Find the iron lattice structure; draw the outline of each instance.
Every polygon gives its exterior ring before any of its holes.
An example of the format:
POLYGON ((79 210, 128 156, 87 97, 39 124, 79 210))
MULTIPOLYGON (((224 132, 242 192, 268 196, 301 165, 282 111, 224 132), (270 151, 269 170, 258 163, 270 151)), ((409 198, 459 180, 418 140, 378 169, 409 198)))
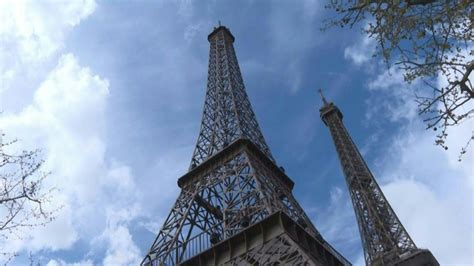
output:
POLYGON ((232 142, 239 138, 247 138, 255 144, 266 154, 269 159, 274 160, 261 132, 249 100, 246 94, 244 84, 233 45, 234 39, 230 31, 223 27, 209 36, 210 46, 207 88, 201 127, 196 146, 191 162, 191 169, 198 165, 211 156, 221 150, 232 142))
POLYGON ((356 215, 364 251, 366 265, 438 265, 436 261, 428 250, 419 250, 393 210, 376 181, 355 144, 351 138, 342 121, 343 116, 339 109, 332 102, 328 103, 322 94, 321 95, 324 104, 320 111, 321 118, 330 131, 334 143, 337 151, 356 215))
POLYGON ((293 182, 275 162, 260 130, 246 93, 233 46, 234 38, 226 27, 218 26, 208 37, 210 44, 210 53, 207 88, 201 127, 196 146, 188 173, 177 180, 181 192, 141 265, 182 265, 223 264, 227 265, 246 264, 253 265, 300 262, 306 265, 345 265, 350 264, 330 246, 321 236, 292 194, 293 182), (261 228, 268 217, 282 217, 273 219, 276 230, 261 232, 257 234, 246 234, 250 228, 261 228), (276 226, 278 222, 286 219, 291 226, 276 226), (302 239, 304 243, 293 245, 302 239), (280 233, 269 238, 275 231, 280 233))

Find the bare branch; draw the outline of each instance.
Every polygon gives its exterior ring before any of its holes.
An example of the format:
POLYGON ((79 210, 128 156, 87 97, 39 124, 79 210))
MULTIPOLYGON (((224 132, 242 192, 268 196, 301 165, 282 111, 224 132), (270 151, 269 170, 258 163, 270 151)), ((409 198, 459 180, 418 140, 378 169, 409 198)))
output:
MULTIPOLYGON (((44 161, 38 159, 40 152, 39 150, 25 151, 15 154, 6 153, 6 150, 11 150, 13 144, 17 143, 17 141, 3 142, 3 138, 4 134, 0 132, 2 138, 0 138, 0 215, 0 240, 15 237, 20 238, 25 237, 22 228, 29 228, 47 224, 55 218, 53 214, 60 209, 50 210, 45 210, 45 204, 49 203, 53 192, 54 188, 43 190, 43 182, 50 174, 39 171, 44 161)), ((4 256, 8 255, 15 256, 15 254, 3 254, 4 256)))
POLYGON ((363 32, 375 41, 377 49, 374 56, 381 56, 389 69, 392 65, 403 71, 405 81, 410 83, 416 80, 421 80, 425 87, 419 88, 422 93, 417 93, 415 100, 418 104, 419 113, 427 124, 427 128, 442 128, 441 133, 436 136, 435 143, 447 149, 446 141, 450 127, 459 125, 463 121, 472 118, 471 111, 461 112, 459 108, 474 99, 474 90, 471 78, 474 65, 474 32, 473 28, 474 1, 466 0, 407 0, 403 1, 369 0, 352 1, 337 0, 329 2, 325 7, 336 11, 337 17, 328 21, 325 29, 337 25, 342 27, 346 25, 352 27, 357 23, 365 21, 363 32), (435 83, 442 84, 438 80, 443 80, 449 85, 431 85, 435 83))

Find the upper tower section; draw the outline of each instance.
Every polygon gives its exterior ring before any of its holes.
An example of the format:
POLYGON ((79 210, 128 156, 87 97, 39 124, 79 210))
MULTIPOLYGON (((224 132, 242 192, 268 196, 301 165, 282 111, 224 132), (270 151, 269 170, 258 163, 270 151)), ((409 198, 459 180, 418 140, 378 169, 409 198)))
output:
POLYGON ((219 27, 215 28, 214 29, 208 36, 208 41, 212 43, 212 42, 215 38, 219 38, 220 37, 216 35, 219 33, 225 34, 223 35, 226 37, 223 37, 231 43, 234 43, 235 39, 234 37, 228 28, 224 26, 219 25, 219 27))
POLYGON ((227 27, 219 25, 207 36, 210 44, 207 87, 200 131, 191 162, 190 169, 195 167, 239 138, 246 138, 253 142, 270 160, 274 160, 261 132, 247 95, 233 45, 235 38, 227 27))
POLYGON ((323 121, 326 125, 328 125, 327 121, 329 116, 333 116, 335 115, 340 119, 342 120, 343 116, 342 113, 336 105, 335 106, 333 102, 328 103, 321 90, 319 90, 320 95, 323 102, 323 106, 320 109, 320 116, 323 121))

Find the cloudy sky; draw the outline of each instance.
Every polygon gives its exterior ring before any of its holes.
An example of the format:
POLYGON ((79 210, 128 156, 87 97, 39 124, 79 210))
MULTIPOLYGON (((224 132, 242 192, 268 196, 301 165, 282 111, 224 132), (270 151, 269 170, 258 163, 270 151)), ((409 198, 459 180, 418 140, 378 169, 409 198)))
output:
POLYGON ((49 208, 62 207, 55 220, 47 226, 24 232, 24 238, 10 238, 0 243, 1 250, 20 252, 12 264, 24 264, 30 251, 37 262, 48 265, 87 264, 122 265, 138 263, 145 254, 179 192, 175 181, 187 171, 198 132, 206 85, 208 48, 207 36, 219 20, 230 29, 236 38, 235 47, 249 96, 263 132, 276 160, 296 183, 294 194, 325 238, 354 264, 361 265, 364 260, 355 218, 334 147, 327 129, 319 118, 320 101, 315 89, 324 88, 327 97, 338 105, 344 114, 344 122, 361 150, 396 212, 418 246, 430 249, 443 265, 473 265, 473 182, 472 147, 460 164, 457 159, 460 148, 474 125, 467 123, 451 132, 448 152, 433 145, 434 133, 426 130, 417 115, 411 88, 407 87, 397 69, 389 69, 372 57, 373 43, 361 36, 359 30, 337 29, 322 32, 323 21, 332 15, 324 9, 324 1, 151 1, 0 1, 0 110, 0 128, 8 138, 19 138, 18 149, 40 148, 45 162, 43 171, 52 171, 45 185, 58 188, 49 208))

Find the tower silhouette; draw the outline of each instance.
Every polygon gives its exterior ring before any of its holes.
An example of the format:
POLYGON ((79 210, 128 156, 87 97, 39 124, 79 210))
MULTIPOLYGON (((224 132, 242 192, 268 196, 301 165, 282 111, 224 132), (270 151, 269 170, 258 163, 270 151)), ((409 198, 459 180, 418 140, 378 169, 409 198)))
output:
POLYGON ((415 244, 389 204, 355 144, 352 140, 342 121, 343 116, 339 109, 332 102, 328 103, 320 90, 323 106, 320 110, 321 119, 329 129, 337 151, 355 211, 363 246, 366 265, 382 265, 417 266, 440 265, 429 250, 417 248, 415 244))
POLYGON ((210 50, 207 87, 200 131, 188 172, 177 180, 181 191, 162 227, 141 265, 273 265, 277 264, 306 265, 349 265, 349 263, 324 240, 293 196, 292 191, 294 184, 282 168, 277 166, 260 130, 246 93, 233 45, 234 38, 228 28, 219 25, 209 36, 210 50))

